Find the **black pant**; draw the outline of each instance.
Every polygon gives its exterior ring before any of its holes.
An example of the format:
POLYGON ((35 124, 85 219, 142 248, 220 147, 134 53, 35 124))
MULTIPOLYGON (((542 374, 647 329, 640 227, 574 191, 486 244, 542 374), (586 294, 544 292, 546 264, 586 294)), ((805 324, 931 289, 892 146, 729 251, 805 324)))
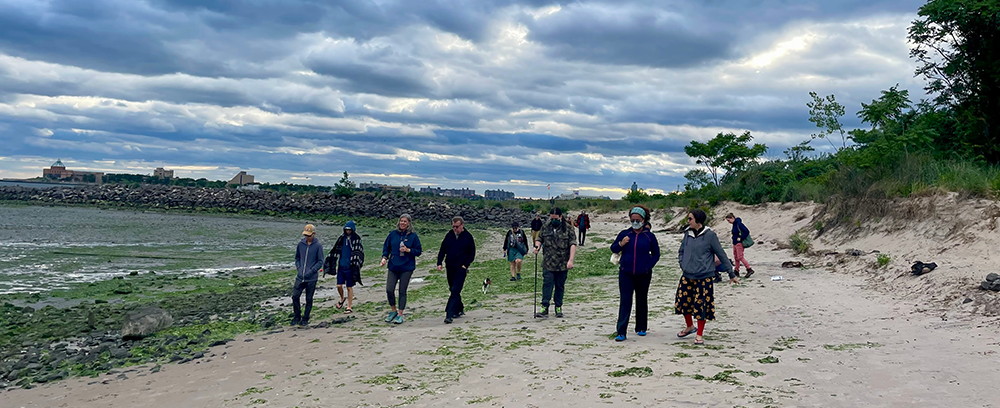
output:
POLYGON ((317 285, 317 281, 310 281, 306 282, 296 279, 293 288, 292 301, 293 299, 294 320, 303 320, 308 321, 309 319, 312 307, 314 294, 317 285), (306 304, 304 316, 300 313, 300 298, 303 291, 305 289, 306 297, 306 304))
POLYGON ((561 307, 563 303, 563 299, 565 290, 565 285, 568 275, 568 271, 551 271, 543 270, 543 291, 541 305, 542 303, 543 308, 547 308, 553 295, 553 289, 555 289, 554 298, 555 307, 561 307))
POLYGON ((395 293, 397 282, 399 286, 399 299, 398 310, 405 310, 407 298, 407 289, 414 271, 399 272, 388 271, 386 288, 387 299, 390 306, 396 306, 396 300, 395 293))
POLYGON ((460 267, 454 268, 448 267, 446 270, 447 279, 450 290, 450 296, 446 308, 446 317, 453 317, 464 312, 464 305, 462 301, 461 294, 467 277, 468 271, 460 267))
POLYGON ((637 274, 633 274, 629 272, 619 272, 620 304, 617 326, 617 334, 625 336, 632 307, 633 293, 634 292, 636 304, 636 332, 645 331, 648 329, 648 292, 651 280, 651 272, 637 274))
POLYGON ((583 246, 585 243, 586 234, 587 230, 584 228, 580 228, 579 231, 579 246, 583 246))

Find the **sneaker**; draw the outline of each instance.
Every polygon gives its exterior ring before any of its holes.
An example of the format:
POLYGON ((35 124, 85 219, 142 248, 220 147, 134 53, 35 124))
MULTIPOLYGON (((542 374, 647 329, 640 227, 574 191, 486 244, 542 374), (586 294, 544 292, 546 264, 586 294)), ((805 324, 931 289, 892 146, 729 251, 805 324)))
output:
POLYGON ((555 310, 555 314, 557 318, 562 318, 563 316, 562 310, 561 307, 556 307, 555 310))
POLYGON ((514 282, 518 280, 516 279, 518 278, 512 277, 508 280, 511 282, 514 282))
POLYGON ((383 320, 388 323, 395 321, 394 320, 398 314, 396 311, 391 311, 393 312, 389 312, 387 317, 383 320))
POLYGON ((464 316, 465 315, 464 311, 460 312, 459 313, 452 316, 454 318, 459 318, 464 316))
POLYGON ((620 334, 615 337, 615 341, 618 342, 624 341, 626 340, 626 336, 620 334))
POLYGON ((291 325, 294 326, 298 326, 300 323, 300 318, 295 318, 291 321, 291 325))
POLYGON ((544 318, 548 317, 548 307, 544 307, 541 312, 536 313, 535 316, 537 318, 544 318))
POLYGON ((754 274, 754 270, 751 268, 747 268, 747 271, 745 276, 744 279, 748 279, 750 276, 754 274))
POLYGON ((637 335, 640 336, 646 336, 647 334, 648 333, 644 330, 639 330, 641 331, 637 331, 637 335))
POLYGON ((403 315, 397 313, 395 317, 394 318, 393 323, 398 324, 402 324, 404 320, 403 317, 403 315))
POLYGON ((303 319, 303 320, 300 321, 299 326, 302 327, 308 327, 308 320, 303 319))
POLYGON ((444 323, 446 324, 450 324, 453 323, 453 318, 449 316, 444 319, 444 323))
POLYGON ((521 275, 519 272, 516 276, 516 280, 518 280, 518 281, 522 279, 521 275))

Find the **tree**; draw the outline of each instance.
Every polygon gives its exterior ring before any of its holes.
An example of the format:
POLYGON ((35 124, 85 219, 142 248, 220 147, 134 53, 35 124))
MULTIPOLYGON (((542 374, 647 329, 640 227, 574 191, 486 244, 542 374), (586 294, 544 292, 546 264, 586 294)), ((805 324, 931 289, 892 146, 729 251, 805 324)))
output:
POLYGON ((897 89, 898 85, 881 92, 881 97, 868 104, 862 103, 862 109, 857 114, 862 121, 872 126, 871 130, 857 129, 851 131, 852 138, 860 147, 862 161, 855 163, 863 168, 882 162, 890 161, 898 157, 901 153, 905 154, 930 147, 934 134, 933 124, 928 124, 924 121, 917 121, 922 114, 912 108, 907 91, 897 89))
POLYGON ((809 121, 815 124, 822 131, 812 135, 812 139, 824 139, 830 142, 831 146, 839 151, 846 148, 847 135, 841 124, 839 118, 845 115, 845 110, 844 106, 837 102, 833 94, 823 97, 818 96, 817 92, 809 92, 810 97, 814 100, 806 103, 809 108, 809 121), (842 145, 839 149, 830 138, 835 134, 839 134, 842 140, 842 145))
POLYGON ((712 177, 703 169, 694 169, 685 174, 685 179, 689 181, 684 186, 685 191, 695 191, 707 186, 712 185, 714 186, 712 177))
POLYGON ((751 132, 747 131, 738 136, 733 133, 720 133, 714 138, 705 143, 691 141, 689 145, 685 147, 685 153, 689 156, 696 159, 696 163, 705 165, 707 169, 707 174, 710 174, 716 186, 721 184, 719 172, 723 171, 727 175, 744 170, 759 159, 767 150, 766 145, 760 144, 749 145, 753 138, 751 132))
POLYGON ((913 46, 909 55, 920 63, 914 74, 930 81, 925 88, 929 94, 937 94, 935 103, 954 107, 962 120, 964 137, 990 161, 1000 161, 1000 2, 993 0, 930 0, 918 10, 918 17, 909 28, 908 37, 913 46))
POLYGON ((355 193, 355 183, 349 179, 349 175, 347 171, 344 171, 343 176, 334 186, 334 190, 333 194, 337 197, 352 197, 355 193))
POLYGON ((630 189, 627 194, 622 198, 631 203, 639 203, 647 200, 651 197, 642 189, 632 190, 630 189))
POLYGON ((815 150, 810 144, 811 140, 807 140, 802 142, 795 146, 790 147, 783 152, 787 156, 790 161, 794 162, 798 162, 803 161, 807 158, 807 154, 815 150))

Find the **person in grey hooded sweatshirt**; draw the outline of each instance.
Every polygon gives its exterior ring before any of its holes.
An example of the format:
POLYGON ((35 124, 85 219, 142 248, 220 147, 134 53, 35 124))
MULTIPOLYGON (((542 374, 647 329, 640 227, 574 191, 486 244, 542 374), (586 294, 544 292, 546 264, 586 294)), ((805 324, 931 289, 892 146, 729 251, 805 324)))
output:
POLYGON ((319 241, 315 236, 315 227, 311 224, 307 224, 303 232, 304 237, 297 246, 295 257, 295 262, 297 273, 294 283, 292 296, 294 316, 291 325, 307 326, 312 308, 313 298, 319 276, 319 272, 324 263, 324 251, 319 241), (306 294, 306 305, 304 314, 301 313, 300 300, 303 290, 306 294))
MULTIPOLYGON (((715 258, 729 260, 715 232, 705 225, 707 216, 703 210, 695 209, 690 212, 687 219, 689 226, 685 232, 679 250, 678 260, 683 273, 678 286, 675 299, 675 314, 684 315, 687 327, 676 335, 683 338, 697 331, 695 344, 704 344, 703 334, 707 320, 714 320, 714 296, 715 258), (696 329, 693 321, 695 317, 699 321, 696 329)), ((739 278, 735 275, 731 262, 722 262, 733 284, 739 284, 739 278)))

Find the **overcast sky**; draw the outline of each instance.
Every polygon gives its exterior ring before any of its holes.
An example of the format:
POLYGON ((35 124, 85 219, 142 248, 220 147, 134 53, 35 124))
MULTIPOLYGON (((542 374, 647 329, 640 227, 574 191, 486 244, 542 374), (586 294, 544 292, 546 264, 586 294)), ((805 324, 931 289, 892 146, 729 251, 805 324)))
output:
POLYGON ((244 169, 261 181, 332 185, 346 169, 353 180, 400 184, 509 190, 520 196, 546 197, 579 188, 582 194, 620 196, 633 181, 652 191, 674 191, 694 164, 682 151, 691 140, 707 140, 722 131, 749 131, 779 159, 784 149, 808 138, 815 129, 807 119, 808 91, 834 95, 848 108, 847 126, 860 126, 854 115, 864 103, 897 83, 917 98, 924 95, 907 52, 906 30, 923 0, 724 0, 569 2, 538 0, 248 0, 0 0, 0 177, 34 177, 59 157, 69 168, 145 174, 162 165, 180 176, 223 180, 244 169))

